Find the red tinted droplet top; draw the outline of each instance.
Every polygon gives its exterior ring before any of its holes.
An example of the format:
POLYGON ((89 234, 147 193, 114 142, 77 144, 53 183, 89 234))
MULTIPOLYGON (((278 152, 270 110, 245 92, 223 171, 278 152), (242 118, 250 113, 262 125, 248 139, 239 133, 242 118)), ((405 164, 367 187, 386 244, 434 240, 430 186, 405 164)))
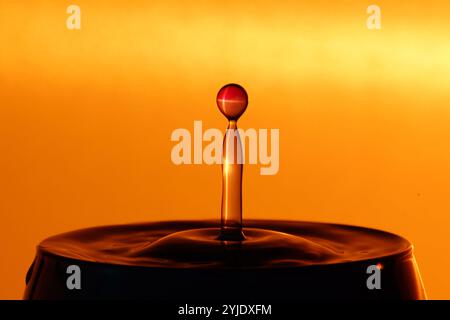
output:
POLYGON ((247 107, 248 101, 248 96, 244 88, 237 84, 228 84, 223 87, 219 90, 217 97, 217 104, 220 111, 226 116, 228 120, 238 120, 240 116, 244 113, 247 107))

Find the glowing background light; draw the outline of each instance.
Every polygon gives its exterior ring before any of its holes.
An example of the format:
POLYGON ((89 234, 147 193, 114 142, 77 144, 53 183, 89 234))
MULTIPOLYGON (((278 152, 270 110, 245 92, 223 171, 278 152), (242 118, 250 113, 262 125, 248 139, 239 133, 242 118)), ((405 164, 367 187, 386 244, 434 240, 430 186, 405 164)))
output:
POLYGON ((188 127, 198 118, 208 127, 223 128, 224 124, 215 107, 215 94, 224 83, 241 83, 249 93, 249 109, 239 122, 241 128, 280 128, 280 171, 275 177, 260 176, 258 166, 246 166, 244 182, 244 212, 246 217, 313 220, 356 224, 383 229, 404 235, 414 243, 424 282, 430 298, 449 298, 450 279, 444 275, 450 268, 450 240, 448 236, 450 204, 450 57, 450 4, 445 1, 376 1, 382 10, 382 30, 373 31, 366 28, 368 2, 358 1, 300 3, 293 1, 267 3, 231 1, 217 3, 173 1, 75 1, 82 11, 82 30, 67 30, 65 22, 67 1, 0 2, 0 163, 2 174, 0 185, 1 242, 5 244, 0 257, 0 298, 19 298, 22 293, 25 273, 32 260, 35 243, 52 234, 92 225, 181 218, 214 218, 220 210, 220 166, 174 166, 170 160, 170 134, 174 128, 188 127))

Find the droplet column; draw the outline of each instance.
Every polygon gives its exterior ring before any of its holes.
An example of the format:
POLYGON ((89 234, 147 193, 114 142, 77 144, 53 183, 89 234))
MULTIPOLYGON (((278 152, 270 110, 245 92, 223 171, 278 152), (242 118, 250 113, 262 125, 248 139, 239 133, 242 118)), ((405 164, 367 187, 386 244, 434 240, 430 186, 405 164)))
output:
POLYGON ((217 104, 221 112, 226 116, 229 121, 228 127, 223 141, 222 168, 222 195, 221 218, 221 229, 219 239, 225 241, 241 241, 245 239, 242 229, 242 187, 243 157, 241 141, 237 125, 237 121, 246 109, 248 102, 248 97, 246 91, 240 86, 236 84, 228 84, 219 91, 217 98, 217 104))

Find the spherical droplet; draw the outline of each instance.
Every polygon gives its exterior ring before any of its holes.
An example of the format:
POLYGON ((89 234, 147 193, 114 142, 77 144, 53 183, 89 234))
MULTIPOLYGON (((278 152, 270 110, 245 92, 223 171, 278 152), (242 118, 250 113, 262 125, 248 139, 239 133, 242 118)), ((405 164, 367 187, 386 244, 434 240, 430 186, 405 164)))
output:
POLYGON ((230 120, 238 120, 241 115, 243 114, 247 107, 248 101, 248 96, 244 88, 237 84, 228 84, 223 87, 219 90, 217 97, 217 104, 220 111, 230 120))

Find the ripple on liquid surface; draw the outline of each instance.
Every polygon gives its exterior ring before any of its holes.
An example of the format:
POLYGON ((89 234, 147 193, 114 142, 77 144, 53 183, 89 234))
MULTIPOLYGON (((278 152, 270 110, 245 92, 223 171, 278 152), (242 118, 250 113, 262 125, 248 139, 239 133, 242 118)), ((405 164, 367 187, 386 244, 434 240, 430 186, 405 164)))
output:
POLYGON ((189 221, 165 222, 99 227, 80 230, 58 235, 44 240, 39 247, 42 251, 70 258, 101 263, 152 267, 177 268, 254 268, 297 267, 311 265, 331 264, 371 259, 400 253, 412 247, 408 241, 396 235, 372 229, 332 224, 285 221, 251 220, 246 222, 245 234, 246 240, 239 242, 225 242, 217 240, 219 232, 218 223, 214 221, 189 221))

